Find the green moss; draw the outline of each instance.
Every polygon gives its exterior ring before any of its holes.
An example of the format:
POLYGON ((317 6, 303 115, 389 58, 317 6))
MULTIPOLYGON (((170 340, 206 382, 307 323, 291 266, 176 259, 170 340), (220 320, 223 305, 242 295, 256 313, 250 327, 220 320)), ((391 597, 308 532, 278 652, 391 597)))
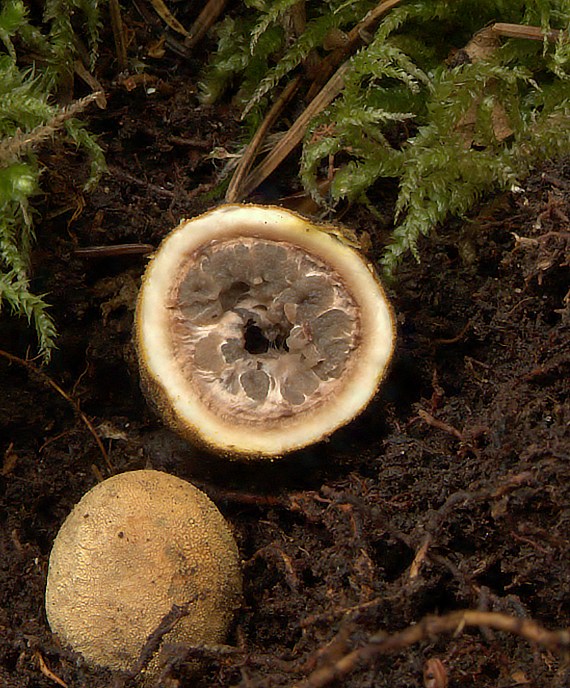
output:
MULTIPOLYGON (((303 146, 300 175, 306 190, 329 209, 344 198, 370 205, 370 188, 384 177, 398 180, 399 193, 395 209, 397 223, 381 261, 386 272, 392 274, 403 257, 410 253, 419 258, 418 240, 450 215, 466 213, 483 193, 516 185, 539 160, 570 152, 570 4, 565 0, 535 0, 530 4, 514 0, 418 0, 401 3, 382 17, 370 39, 351 57, 343 91, 330 107, 312 121, 303 146), (559 42, 504 38, 481 59, 454 60, 453 55, 466 46, 472 37, 494 21, 562 29, 559 42), (330 155, 335 155, 336 172, 326 199, 320 195, 318 180, 324 176, 330 155)), ((311 3, 305 32, 292 43, 274 46, 275 53, 255 85, 246 74, 252 55, 243 50, 241 64, 234 63, 231 82, 247 86, 248 102, 243 99, 245 115, 255 106, 257 119, 263 114, 259 107, 289 78, 311 51, 326 57, 323 41, 331 27, 349 30, 377 3, 331 1, 311 3)), ((256 2, 247 14, 249 26, 255 26, 257 39, 283 21, 283 14, 292 3, 281 1, 279 12, 271 9, 272 3, 256 2)), ((213 57, 207 78, 214 78, 219 53, 213 57)), ((223 56, 229 65, 233 52, 229 43, 223 56)))
POLYGON ((36 329, 40 354, 46 362, 55 345, 56 329, 43 296, 32 294, 30 280, 30 252, 34 237, 31 204, 31 199, 40 189, 40 170, 33 150, 65 127, 68 136, 90 154, 92 162, 87 188, 92 188, 105 169, 102 153, 94 138, 71 116, 82 108, 81 101, 67 109, 57 106, 54 95, 59 87, 69 82, 73 74, 73 65, 76 58, 76 36, 72 18, 84 29, 94 61, 98 36, 98 0, 46 0, 42 24, 36 26, 31 23, 25 4, 20 0, 5 0, 0 13, 0 310, 7 305, 14 314, 25 317, 36 329), (29 52, 35 55, 34 69, 22 67, 20 59, 29 52))

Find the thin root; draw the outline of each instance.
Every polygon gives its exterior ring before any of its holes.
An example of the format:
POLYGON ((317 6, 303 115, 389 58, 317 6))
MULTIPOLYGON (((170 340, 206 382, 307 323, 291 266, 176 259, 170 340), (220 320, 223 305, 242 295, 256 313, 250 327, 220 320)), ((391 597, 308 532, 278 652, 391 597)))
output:
POLYGON ((292 688, 321 688, 348 675, 358 668, 379 655, 402 650, 424 640, 432 641, 437 636, 450 633, 456 636, 466 628, 471 627, 487 628, 516 635, 551 651, 561 653, 570 651, 570 629, 564 629, 551 631, 546 629, 533 620, 516 617, 500 613, 471 610, 460 610, 443 616, 427 616, 418 622, 397 633, 390 635, 380 632, 371 637, 366 644, 341 657, 333 663, 317 669, 301 682, 295 684, 292 688))
POLYGON ((78 403, 71 397, 54 381, 45 373, 30 362, 0 349, 0 356, 5 358, 9 361, 24 367, 36 375, 45 383, 61 395, 70 404, 86 426, 94 438, 109 470, 113 471, 113 467, 111 463, 107 452, 103 444, 94 427, 87 417, 80 408, 78 403))

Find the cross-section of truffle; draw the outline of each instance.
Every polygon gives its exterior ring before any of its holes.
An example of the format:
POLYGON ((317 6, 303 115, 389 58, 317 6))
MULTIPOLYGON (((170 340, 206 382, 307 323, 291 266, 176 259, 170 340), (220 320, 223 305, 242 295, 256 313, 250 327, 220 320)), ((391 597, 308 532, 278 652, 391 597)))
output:
POLYGON ((164 241, 147 269, 138 303, 136 334, 143 384, 162 414, 183 435, 221 454, 245 457, 278 456, 320 440, 353 418, 372 398, 388 363, 393 347, 393 320, 385 295, 370 265, 331 228, 317 226, 286 210, 264 206, 228 205, 181 224, 164 241))

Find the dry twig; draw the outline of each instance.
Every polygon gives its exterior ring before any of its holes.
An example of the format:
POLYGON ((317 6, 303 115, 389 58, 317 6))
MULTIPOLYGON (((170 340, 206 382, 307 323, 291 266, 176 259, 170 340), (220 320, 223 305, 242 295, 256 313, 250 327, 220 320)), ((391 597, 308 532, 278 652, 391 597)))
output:
MULTIPOLYGON (((237 182, 233 181, 232 195, 238 191, 241 198, 248 196, 268 177, 303 139, 310 121, 330 104, 344 88, 344 77, 348 69, 348 62, 344 63, 334 71, 339 64, 362 43, 362 37, 382 15, 398 4, 402 0, 383 0, 372 10, 349 32, 347 42, 340 48, 333 52, 329 58, 323 60, 319 68, 319 76, 310 87, 307 97, 310 103, 275 147, 244 181, 240 190, 237 182)), ((257 149, 271 123, 263 121, 263 131, 259 138, 255 136, 257 149)), ((291 97, 287 87, 279 98, 291 97)), ((293 93, 297 90, 298 85, 295 79, 293 93)), ((249 166, 252 160, 248 159, 244 164, 249 166)), ((227 196, 226 201, 236 199, 227 196)), ((278 111, 271 115, 277 117, 278 111)))
POLYGON ((271 560, 275 563, 277 567, 283 571, 285 580, 292 591, 298 590, 299 585, 299 581, 290 558, 277 544, 273 543, 263 547, 255 552, 251 559, 245 565, 251 564, 260 558, 267 561, 271 560))
POLYGON ((443 421, 437 419, 423 409, 418 409, 418 416, 429 425, 445 432, 455 437, 461 441, 465 441, 465 434, 443 421))
POLYGON ((545 38, 550 41, 555 42, 566 33, 556 29, 552 29, 545 33, 540 27, 498 22, 491 26, 493 32, 498 35, 506 37, 518 38, 543 41, 545 38))
POLYGON ((227 0, 208 0, 190 29, 189 33, 184 42, 185 47, 191 51, 202 39, 221 14, 226 4, 227 0))
POLYGON ((486 612, 474 610, 460 610, 443 616, 426 616, 416 624, 410 626, 401 631, 391 635, 380 632, 371 637, 366 644, 341 657, 333 663, 322 667, 314 671, 304 680, 295 684, 292 688, 321 688, 348 675, 367 662, 379 655, 400 651, 421 641, 430 640, 440 635, 449 633, 458 634, 468 627, 488 628, 516 635, 554 652, 568 654, 570 650, 570 628, 552 631, 546 629, 535 621, 495 612, 486 612))
POLYGON ((173 604, 171 608, 162 618, 159 624, 147 638, 134 667, 129 673, 133 676, 138 675, 146 667, 153 657, 162 643, 164 636, 168 634, 180 621, 183 618, 189 614, 189 607, 195 600, 194 598, 182 605, 173 604))
POLYGON ((342 90, 344 86, 344 76, 348 69, 348 63, 344 63, 337 71, 299 117, 275 147, 266 157, 251 173, 246 179, 241 190, 242 198, 248 195, 267 178, 302 140, 305 134, 308 125, 313 118, 330 104, 342 90))
POLYGON ((89 258, 125 256, 130 255, 136 256, 141 255, 147 255, 151 253, 155 250, 154 246, 149 244, 135 243, 125 244, 106 245, 82 247, 74 250, 74 254, 83 258, 89 258))
POLYGON ((288 84, 279 96, 275 101, 246 148, 235 170, 232 178, 227 190, 225 200, 228 202, 235 202, 241 200, 246 195, 241 187, 244 179, 248 173, 254 161, 256 155, 260 146, 268 132, 285 106, 297 91, 302 78, 298 76, 288 84))
POLYGON ((36 650, 34 654, 38 662, 39 668, 42 674, 52 681, 57 684, 63 688, 68 688, 68 684, 66 683, 53 672, 48 666, 40 652, 36 650))
POLYGON ((342 62, 363 43, 363 38, 371 29, 380 17, 401 2, 401 0, 384 0, 367 13, 363 19, 348 32, 346 42, 340 47, 333 51, 329 57, 322 61, 319 67, 319 73, 310 88, 308 94, 309 99, 313 98, 338 65, 342 62))
POLYGON ((186 29, 170 11, 163 0, 150 0, 153 7, 156 12, 171 29, 182 35, 187 39, 190 39, 190 34, 186 29))
POLYGON ((109 11, 111 24, 115 45, 116 55, 120 73, 126 71, 127 67, 127 54, 125 36, 120 6, 118 0, 109 0, 109 11))
POLYGON ((528 484, 531 480, 531 474, 527 472, 522 472, 511 476, 498 486, 494 485, 474 492, 460 491, 451 494, 444 503, 431 517, 425 527, 426 534, 417 550, 413 561, 410 567, 409 576, 412 580, 418 576, 422 564, 428 556, 429 550, 449 513, 456 508, 470 502, 476 502, 501 498, 506 494, 522 485, 528 484))
POLYGON ((113 470, 108 454, 101 440, 92 424, 83 412, 76 401, 71 397, 54 381, 45 373, 30 362, 26 360, 0 349, 0 356, 11 362, 24 367, 37 376, 47 385, 60 394, 70 404, 86 426, 94 438, 109 470, 113 470))

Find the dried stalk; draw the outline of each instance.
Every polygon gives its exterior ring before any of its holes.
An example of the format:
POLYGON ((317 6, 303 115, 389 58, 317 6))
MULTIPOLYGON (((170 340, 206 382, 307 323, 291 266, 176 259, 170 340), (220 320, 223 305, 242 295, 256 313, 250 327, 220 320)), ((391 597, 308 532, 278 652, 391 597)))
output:
POLYGON ((344 63, 307 107, 284 136, 280 140, 276 146, 246 179, 241 190, 242 197, 247 196, 265 180, 303 139, 308 125, 313 118, 330 104, 342 90, 344 86, 344 76, 348 69, 348 63, 344 63))
POLYGON ((0 350, 0 356, 27 369, 62 396, 73 408, 94 438, 98 447, 107 466, 112 473, 114 470, 106 450, 102 442, 93 425, 81 409, 78 403, 44 372, 35 366, 29 361, 21 358, 3 350, 0 350))
POLYGON ((542 41, 546 39, 555 43, 565 32, 557 29, 552 29, 546 32, 539 27, 497 22, 491 26, 493 33, 506 37, 518 38, 542 41))
POLYGON ((239 161, 226 193, 225 201, 230 202, 235 202, 240 200, 248 194, 244 192, 243 183, 246 176, 249 172, 261 145, 270 128, 271 128, 287 103, 297 91, 302 78, 298 76, 288 84, 276 100, 258 128, 254 136, 249 143, 239 161))
POLYGON ((166 5, 162 0, 150 0, 153 7, 156 12, 171 29, 182 35, 187 39, 190 39, 190 34, 187 30, 172 14, 166 5))
POLYGON ((439 635, 451 633, 457 635, 469 626, 496 630, 516 635, 551 651, 566 654, 570 651, 570 629, 566 629, 551 631, 546 629, 533 620, 516 617, 500 613, 471 610, 461 610, 442 616, 426 616, 416 624, 412 625, 397 633, 390 635, 380 632, 371 637, 368 643, 345 655, 334 662, 315 670, 304 680, 295 684, 292 688, 321 688, 346 676, 376 656, 402 650, 424 640, 432 640, 439 635))
POLYGON ((110 18, 115 45, 117 60, 120 73, 125 72, 127 68, 127 57, 126 44, 120 6, 118 0, 109 0, 109 6, 110 18))
MULTIPOLYGON (((302 140, 306 132, 309 122, 332 102, 344 87, 344 76, 349 67, 346 61, 333 73, 336 67, 363 42, 362 35, 371 28, 380 17, 395 6, 402 0, 383 0, 372 10, 349 32, 346 44, 334 51, 327 59, 322 61, 319 70, 319 77, 312 83, 307 96, 310 103, 277 145, 245 180, 240 188, 244 173, 241 167, 249 167, 254 155, 270 125, 264 120, 261 126, 263 130, 258 138, 259 131, 254 135, 255 146, 247 149, 248 159, 238 167, 225 200, 236 200, 247 196, 268 177, 302 140)), ((274 114, 273 109, 269 113, 276 118, 278 113, 274 114)), ((289 92, 286 87, 281 97, 289 92)))
POLYGON ((191 27, 189 33, 184 42, 185 47, 190 50, 194 48, 202 39, 221 14, 226 4, 227 0, 209 0, 201 11, 191 27))
POLYGON ((363 44, 363 37, 372 27, 380 17, 401 2, 401 0, 384 0, 366 14, 364 18, 348 32, 346 43, 332 52, 327 58, 323 60, 319 66, 319 74, 309 89, 307 97, 310 100, 315 97, 321 87, 334 71, 334 69, 359 47, 363 44))

